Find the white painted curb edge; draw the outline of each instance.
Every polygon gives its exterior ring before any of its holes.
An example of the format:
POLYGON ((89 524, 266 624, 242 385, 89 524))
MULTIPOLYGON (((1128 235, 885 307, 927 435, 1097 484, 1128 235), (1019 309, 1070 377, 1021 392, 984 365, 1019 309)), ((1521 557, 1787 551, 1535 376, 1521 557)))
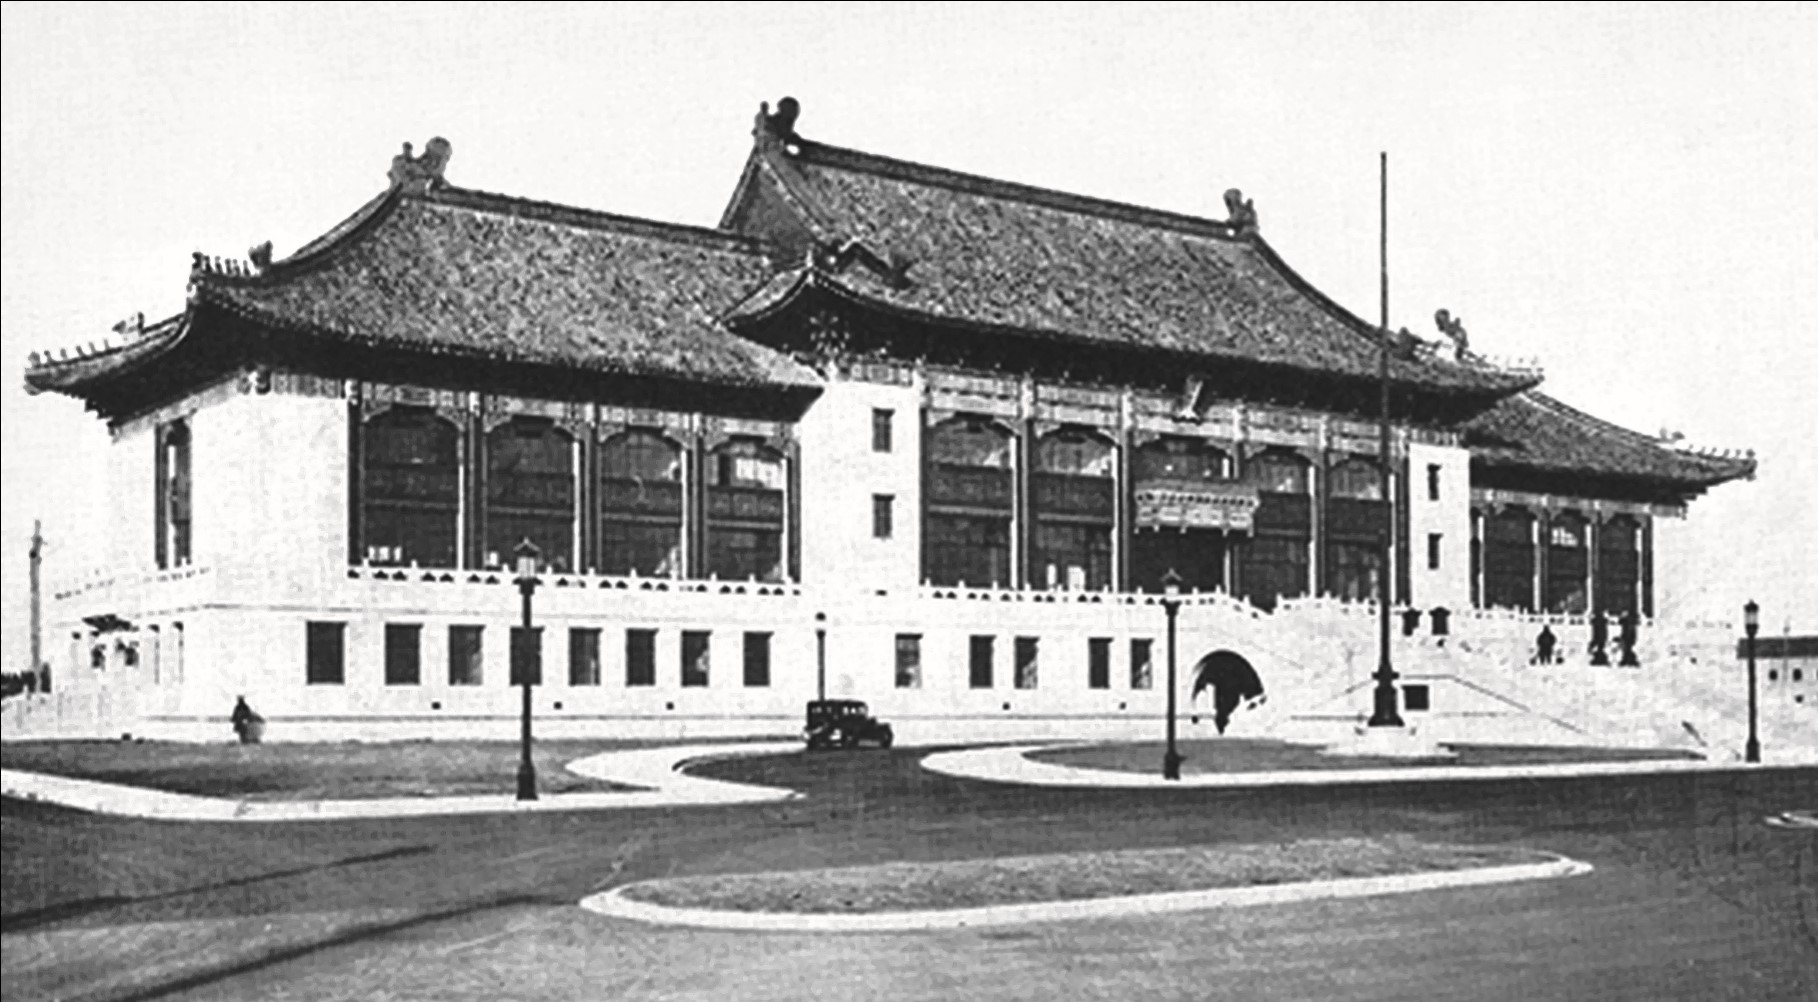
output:
POLYGON ((1576 876, 1592 872, 1591 864, 1559 856, 1550 862, 1411 874, 1077 900, 953 909, 852 914, 767 913, 669 907, 632 900, 622 894, 628 885, 582 899, 579 907, 598 914, 654 924, 742 931, 799 932, 889 932, 946 930, 1039 922, 1153 915, 1201 910, 1363 897, 1576 876))
POLYGON ((353 800, 257 801, 208 797, 17 770, 0 770, 0 793, 13 798, 43 802, 101 814, 167 821, 223 821, 266 822, 364 819, 703 806, 779 802, 802 798, 798 791, 713 780, 682 774, 682 766, 711 759, 785 752, 794 745, 769 743, 745 745, 702 745, 603 753, 568 764, 579 775, 654 788, 639 790, 546 795, 535 801, 520 802, 511 794, 353 800), (620 773, 610 759, 626 755, 630 768, 620 773))

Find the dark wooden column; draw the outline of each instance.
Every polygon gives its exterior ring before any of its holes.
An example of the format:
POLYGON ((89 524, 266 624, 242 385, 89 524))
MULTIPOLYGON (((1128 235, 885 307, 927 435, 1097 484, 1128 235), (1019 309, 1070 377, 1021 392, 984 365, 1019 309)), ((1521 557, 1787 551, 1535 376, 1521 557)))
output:
POLYGON ((1018 459, 1013 488, 1013 513, 1014 529, 1017 546, 1017 558, 1012 568, 1011 588, 1023 588, 1037 580, 1034 570, 1034 540, 1033 468, 1036 453, 1035 448, 1036 423, 1033 417, 1025 417, 1017 423, 1018 439, 1017 455, 1018 459))
POLYGON ((486 439, 484 421, 483 397, 479 413, 468 413, 464 423, 465 446, 463 451, 467 471, 463 503, 466 519, 464 527, 464 567, 471 569, 485 567, 486 491, 486 439))
POLYGON ((1411 518, 1411 467, 1405 455, 1397 466, 1400 475, 1392 478, 1395 495, 1393 502, 1396 506, 1395 570, 1398 602, 1403 605, 1412 605, 1411 584, 1412 579, 1411 518))
POLYGON ((791 581, 799 583, 801 572, 801 534, 802 530, 801 507, 802 484, 801 465, 801 451, 799 441, 792 436, 785 449, 785 459, 787 471, 785 506, 785 531, 787 538, 787 551, 785 555, 785 575, 791 581))
POLYGON ((1650 514, 1640 516, 1640 551, 1639 570, 1640 592, 1640 614, 1651 619, 1654 615, 1653 572, 1654 542, 1654 517, 1650 514))

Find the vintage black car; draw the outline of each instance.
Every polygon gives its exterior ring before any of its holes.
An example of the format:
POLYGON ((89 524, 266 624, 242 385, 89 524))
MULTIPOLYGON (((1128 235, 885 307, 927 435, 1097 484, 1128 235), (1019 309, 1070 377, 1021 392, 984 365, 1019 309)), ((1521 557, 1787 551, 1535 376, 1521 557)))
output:
POLYGON ((855 700, 817 700, 807 703, 805 737, 807 748, 811 750, 832 747, 857 748, 862 742, 870 742, 887 749, 892 745, 894 736, 891 726, 871 717, 866 702, 855 700))

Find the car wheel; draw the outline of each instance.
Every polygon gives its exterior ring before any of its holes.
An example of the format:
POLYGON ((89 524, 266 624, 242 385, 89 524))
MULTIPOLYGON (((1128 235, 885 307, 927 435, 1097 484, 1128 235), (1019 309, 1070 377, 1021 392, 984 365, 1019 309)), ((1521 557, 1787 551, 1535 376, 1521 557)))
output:
POLYGON ((882 734, 880 738, 880 747, 886 749, 892 747, 893 741, 893 731, 886 729, 882 734))

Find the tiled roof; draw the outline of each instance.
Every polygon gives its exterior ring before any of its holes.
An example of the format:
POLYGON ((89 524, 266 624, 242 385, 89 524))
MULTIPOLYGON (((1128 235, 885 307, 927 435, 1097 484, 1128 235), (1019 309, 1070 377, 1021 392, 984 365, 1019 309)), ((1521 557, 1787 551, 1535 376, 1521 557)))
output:
POLYGON ((1539 392, 1527 392, 1502 400, 1466 425, 1466 443, 1476 461, 1491 467, 1527 469, 1559 473, 1628 477, 1701 488, 1752 475, 1756 464, 1752 456, 1713 455, 1674 448, 1658 440, 1585 414, 1539 392))
POLYGON ((423 351, 738 385, 818 386, 814 373, 785 356, 729 333, 716 318, 772 273, 765 249, 758 243, 716 231, 632 219, 444 186, 424 192, 397 192, 331 241, 315 243, 260 275, 201 274, 196 292, 203 299, 275 328, 302 330, 355 342, 419 348, 423 351))
MULTIPOLYGON (((763 231, 779 210, 741 210, 738 199, 768 199, 771 206, 787 205, 800 231, 862 249, 873 261, 908 266, 900 276, 881 268, 843 267, 839 284, 890 307, 942 321, 1218 359, 1238 359, 1361 378, 1375 378, 1378 352, 1375 328, 1337 306, 1293 273, 1257 235, 1231 224, 1017 185, 791 138, 786 144, 761 138, 726 224, 763 231)), ((1394 380, 1439 391, 1500 395, 1535 385, 1538 376, 1403 354, 1390 362, 1394 380)))

